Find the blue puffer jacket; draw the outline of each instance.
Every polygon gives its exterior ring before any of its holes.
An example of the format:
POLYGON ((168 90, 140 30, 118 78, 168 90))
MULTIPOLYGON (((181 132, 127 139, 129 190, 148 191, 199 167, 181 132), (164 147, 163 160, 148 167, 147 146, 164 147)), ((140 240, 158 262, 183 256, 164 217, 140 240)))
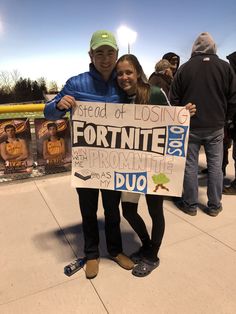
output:
POLYGON ((116 81, 116 74, 114 71, 108 81, 104 81, 100 74, 96 69, 93 64, 90 64, 90 68, 89 72, 86 72, 70 78, 66 83, 62 90, 57 94, 55 98, 48 102, 45 107, 44 112, 45 118, 49 120, 56 120, 61 118, 65 115, 66 111, 60 110, 56 108, 57 103, 60 101, 63 96, 68 95, 73 96, 77 101, 102 102, 123 103, 126 101, 126 97, 124 93, 119 88, 116 81))

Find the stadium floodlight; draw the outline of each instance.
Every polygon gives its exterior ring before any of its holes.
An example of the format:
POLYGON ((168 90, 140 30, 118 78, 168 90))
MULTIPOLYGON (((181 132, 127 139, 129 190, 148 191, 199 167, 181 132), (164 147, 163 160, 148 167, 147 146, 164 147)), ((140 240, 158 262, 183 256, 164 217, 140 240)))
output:
POLYGON ((118 38, 119 40, 122 45, 126 45, 128 48, 128 54, 130 54, 130 50, 131 44, 133 44, 135 41, 137 37, 137 32, 136 32, 132 30, 126 26, 120 26, 117 31, 118 38))

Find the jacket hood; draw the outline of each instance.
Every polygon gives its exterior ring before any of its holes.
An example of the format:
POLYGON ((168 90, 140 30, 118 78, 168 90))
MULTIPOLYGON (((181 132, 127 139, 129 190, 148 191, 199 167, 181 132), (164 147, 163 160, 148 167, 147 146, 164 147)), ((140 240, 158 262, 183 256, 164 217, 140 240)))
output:
POLYGON ((226 57, 229 61, 230 65, 231 65, 235 72, 236 74, 236 51, 227 56, 226 57))
POLYGON ((196 54, 202 53, 205 54, 216 54, 216 45, 214 40, 211 35, 207 32, 204 32, 200 34, 195 41, 192 48, 192 56, 196 54))

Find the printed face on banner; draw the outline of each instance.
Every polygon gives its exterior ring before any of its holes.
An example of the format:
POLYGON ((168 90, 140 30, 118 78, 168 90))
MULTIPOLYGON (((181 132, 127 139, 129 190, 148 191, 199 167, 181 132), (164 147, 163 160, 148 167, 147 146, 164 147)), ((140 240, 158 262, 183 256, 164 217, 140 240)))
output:
POLYGON ((149 194, 180 196, 182 192, 182 188, 189 129, 189 113, 185 108, 181 107, 160 106, 156 105, 122 104, 105 103, 78 102, 72 118, 72 185, 76 187, 87 187, 100 188, 149 194))
POLYGON ((44 165, 46 170, 53 171, 53 170, 57 171, 60 169, 65 168, 70 165, 71 161, 71 150, 70 131, 69 122, 67 118, 54 121, 47 120, 40 118, 35 120, 35 127, 37 146, 37 162, 39 166, 44 165))
POLYGON ((0 120, 0 170, 4 175, 8 174, 23 173, 32 173, 32 168, 33 160, 31 150, 31 137, 29 120, 25 118, 16 118, 12 119, 4 119, 0 120))

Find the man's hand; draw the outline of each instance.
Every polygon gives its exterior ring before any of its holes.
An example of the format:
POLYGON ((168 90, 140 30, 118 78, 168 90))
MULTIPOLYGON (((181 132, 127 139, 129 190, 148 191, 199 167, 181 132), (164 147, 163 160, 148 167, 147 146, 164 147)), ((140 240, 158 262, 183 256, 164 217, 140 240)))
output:
POLYGON ((189 111, 191 118, 194 114, 195 116, 196 110, 196 105, 191 103, 187 103, 189 104, 185 105, 186 110, 190 110, 189 111))
POLYGON ((71 108, 76 105, 75 98, 71 96, 67 95, 66 95, 57 103, 56 107, 61 110, 67 110, 71 108))

